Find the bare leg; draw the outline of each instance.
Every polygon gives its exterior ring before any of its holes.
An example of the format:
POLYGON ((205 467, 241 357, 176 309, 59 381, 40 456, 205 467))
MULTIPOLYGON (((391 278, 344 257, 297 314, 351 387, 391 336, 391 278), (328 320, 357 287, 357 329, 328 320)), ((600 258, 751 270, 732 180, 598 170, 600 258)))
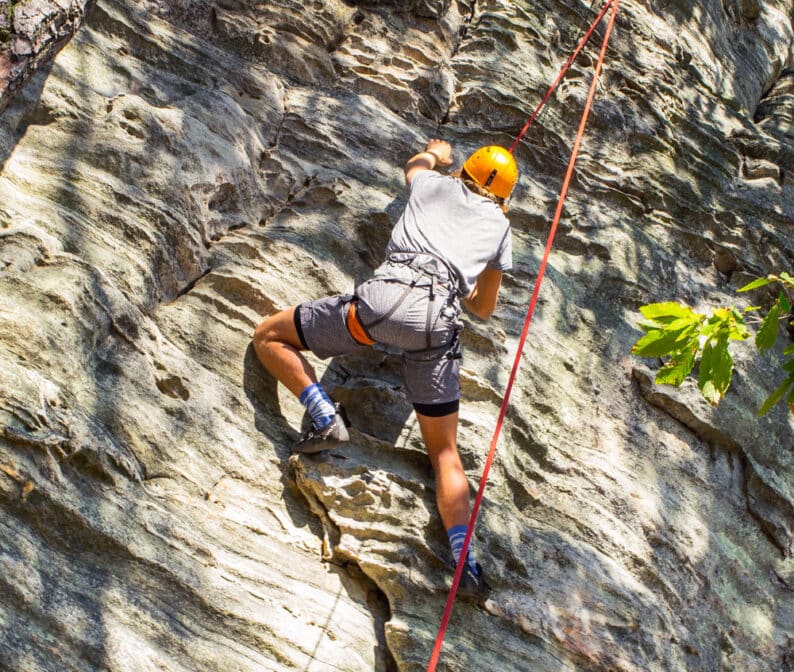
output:
POLYGON ((431 464, 435 473, 437 506, 445 529, 460 525, 467 525, 470 517, 469 486, 457 449, 458 412, 437 418, 416 413, 431 464))
POLYGON ((303 348, 294 325, 294 313, 296 306, 282 311, 266 319, 256 328, 253 338, 254 349, 262 365, 297 397, 308 386, 317 381, 316 375, 310 364, 300 353, 303 348))

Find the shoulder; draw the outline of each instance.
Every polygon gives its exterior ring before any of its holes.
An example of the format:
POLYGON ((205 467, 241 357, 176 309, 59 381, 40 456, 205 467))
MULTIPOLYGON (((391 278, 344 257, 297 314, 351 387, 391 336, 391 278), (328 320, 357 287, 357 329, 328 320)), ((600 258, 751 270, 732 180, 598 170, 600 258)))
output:
POLYGON ((480 200, 480 211, 483 217, 501 230, 510 231, 510 220, 500 206, 492 200, 483 196, 475 195, 480 200))
POLYGON ((451 197, 455 192, 465 188, 462 182, 455 177, 444 175, 433 170, 423 170, 415 174, 409 184, 409 193, 413 195, 417 194, 421 195, 426 194, 436 197, 451 197))
POLYGON ((444 175, 434 170, 428 169, 424 169, 416 172, 413 176, 410 183, 412 187, 415 183, 435 183, 450 179, 455 179, 444 175))

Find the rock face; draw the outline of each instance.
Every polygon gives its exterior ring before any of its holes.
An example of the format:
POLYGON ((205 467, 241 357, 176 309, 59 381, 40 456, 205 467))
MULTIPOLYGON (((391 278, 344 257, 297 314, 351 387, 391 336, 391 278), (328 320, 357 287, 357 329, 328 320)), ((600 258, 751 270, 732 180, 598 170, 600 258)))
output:
MULTIPOLYGON (((317 364, 328 389, 348 407, 354 426, 351 445, 317 457, 289 457, 303 411, 255 362, 249 336, 263 316, 307 298, 348 291, 380 262, 389 231, 404 201, 401 164, 431 136, 451 140, 458 160, 483 143, 509 143, 599 8, 579 2, 442 2, 102 0, 67 47, 19 93, 0 119, 0 664, 6 670, 136 670, 412 671, 425 670, 451 578, 446 537, 435 510, 433 476, 399 379, 399 356, 381 349, 317 364)), ((654 363, 630 358, 639 304, 674 298, 700 307, 765 299, 733 293, 752 276, 793 268, 794 251, 793 0, 623 1, 575 179, 543 287, 474 540, 495 589, 486 609, 457 603, 445 641, 440 670, 784 672, 794 670, 794 446, 792 419, 781 406, 761 420, 754 413, 778 382, 781 351, 757 361, 738 343, 735 385, 720 408, 707 407, 690 383, 677 391, 652 385, 654 363), (717 249, 733 253, 738 266, 727 283, 712 265, 717 249)), ((473 486, 482 468, 594 61, 595 40, 516 152, 523 174, 511 206, 516 260, 494 319, 466 324, 460 450, 473 486)), ((91 3, 50 2, 68 14, 91 3)))
POLYGON ((69 40, 80 25, 95 0, 0 0, 0 113, 4 109, 16 92, 39 69, 46 66, 55 53, 69 40))

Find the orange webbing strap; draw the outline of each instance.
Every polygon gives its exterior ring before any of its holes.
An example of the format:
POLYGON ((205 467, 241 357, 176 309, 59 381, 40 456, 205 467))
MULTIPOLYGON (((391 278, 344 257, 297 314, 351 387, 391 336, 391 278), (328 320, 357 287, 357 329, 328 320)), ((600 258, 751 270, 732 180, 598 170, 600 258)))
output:
POLYGON ((428 667, 426 672, 435 672, 454 601, 482 499, 509 401, 510 396, 526 340, 555 235, 568 191, 600 75, 619 4, 619 0, 609 0, 608 5, 614 3, 587 100, 584 109, 563 183, 556 211, 552 222, 543 258, 540 266, 512 368, 496 425, 477 494, 474 503, 453 581, 428 667))
POLYGON ((359 319, 357 312, 357 301, 353 300, 350 304, 346 318, 346 326, 352 338, 359 344, 368 346, 373 345, 377 342, 369 337, 359 319))

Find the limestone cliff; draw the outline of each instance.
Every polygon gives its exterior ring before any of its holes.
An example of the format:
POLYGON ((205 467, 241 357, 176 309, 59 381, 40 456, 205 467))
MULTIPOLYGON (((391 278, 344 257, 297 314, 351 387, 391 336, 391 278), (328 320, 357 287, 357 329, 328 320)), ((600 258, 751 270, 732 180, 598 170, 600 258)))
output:
MULTIPOLYGON (((317 457, 289 457, 303 409, 267 376, 252 356, 249 337, 262 316, 307 298, 348 291, 375 267, 404 199, 401 165, 429 136, 451 140, 458 160, 483 143, 509 144, 599 8, 579 0, 360 2, 356 0, 100 0, 82 27, 47 67, 4 52, 20 77, 39 69, 23 89, 0 67, 4 88, 17 96, 0 117, 0 664, 2 670, 416 671, 425 669, 451 577, 446 537, 435 512, 432 474, 399 379, 399 356, 381 349, 317 364, 328 389, 349 408, 354 427, 351 445, 317 457)), ((652 385, 654 363, 629 357, 639 304, 673 298, 699 307, 748 301, 734 291, 752 276, 791 268, 794 257, 794 0, 623 0, 583 149, 546 278, 475 536, 476 551, 491 575, 495 594, 487 609, 456 605, 439 670, 781 672, 794 671, 794 424, 782 406, 760 420, 754 413, 778 381, 780 351, 757 361, 739 344, 734 388, 715 410, 688 384, 677 391, 652 385), (734 252, 741 266, 726 284, 711 264, 718 248, 734 252)), ((493 320, 466 324, 460 447, 473 486, 479 477, 595 59, 598 40, 587 49, 516 153, 523 174, 511 206, 516 261, 493 320)), ((42 45, 62 42, 39 22, 28 26, 42 45)), ((80 12, 92 4, 52 0, 49 8, 80 12)))

